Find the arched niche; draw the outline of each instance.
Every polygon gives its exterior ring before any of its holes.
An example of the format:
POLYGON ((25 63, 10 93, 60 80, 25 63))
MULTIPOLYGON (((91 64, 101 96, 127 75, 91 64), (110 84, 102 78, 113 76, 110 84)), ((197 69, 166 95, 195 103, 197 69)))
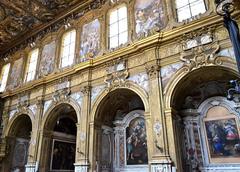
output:
MULTIPOLYGON (((237 73, 231 69, 224 67, 209 66, 207 67, 203 67, 184 74, 184 76, 174 78, 178 81, 171 85, 169 85, 165 94, 166 106, 172 109, 174 134, 175 135, 176 151, 178 166, 178 170, 181 171, 188 172, 210 170, 224 170, 223 166, 226 166, 225 170, 229 170, 230 166, 237 161, 233 161, 223 165, 218 161, 210 161, 209 155, 210 156, 207 145, 207 134, 205 128, 206 127, 205 123, 208 118, 202 117, 208 115, 208 108, 202 105, 207 100, 212 98, 213 99, 217 97, 225 97, 227 90, 229 87, 229 80, 238 78, 237 73)), ((225 108, 234 109, 235 105, 233 104, 228 104, 225 108)), ((224 108, 220 108, 219 112, 224 112, 224 108)), ((228 100, 218 100, 221 103, 228 100)), ((215 117, 221 115, 217 113, 215 117)))
POLYGON ((77 129, 76 124, 78 120, 77 117, 77 113, 74 108, 70 104, 63 103, 54 107, 47 116, 43 125, 42 139, 41 152, 40 167, 39 171, 52 171, 56 172, 65 171, 74 171, 74 167, 76 150, 76 141, 77 129))
POLYGON ((20 114, 13 120, 9 129, 8 135, 6 136, 7 140, 8 153, 7 154, 6 158, 5 158, 3 167, 4 171, 16 171, 25 172, 25 165, 26 165, 30 155, 28 151, 29 149, 31 137, 32 129, 32 122, 29 116, 25 114, 20 114))
POLYGON ((148 162, 147 139, 147 133, 145 125, 144 112, 145 108, 142 100, 139 95, 128 89, 124 88, 122 89, 117 89, 113 91, 108 93, 100 102, 96 110, 94 121, 94 125, 95 125, 92 136, 93 144, 93 162, 97 162, 93 164, 94 170, 103 171, 140 171, 148 171, 148 162), (135 132, 133 131, 135 128, 135 132))

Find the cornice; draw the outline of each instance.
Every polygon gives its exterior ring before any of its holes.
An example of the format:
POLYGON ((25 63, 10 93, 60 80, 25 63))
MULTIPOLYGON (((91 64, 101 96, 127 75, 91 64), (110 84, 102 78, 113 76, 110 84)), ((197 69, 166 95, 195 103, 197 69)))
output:
MULTIPOLYGON (((23 85, 19 88, 17 88, 11 91, 7 91, 2 94, 1 97, 4 98, 18 94, 24 91, 32 89, 44 84, 50 83, 63 77, 72 75, 89 68, 96 67, 100 65, 104 65, 108 61, 122 57, 128 57, 134 54, 141 52, 150 47, 157 46, 161 46, 163 43, 171 41, 172 42, 176 41, 177 38, 182 36, 182 35, 195 30, 201 29, 208 26, 215 27, 223 27, 222 18, 216 15, 210 15, 210 16, 194 21, 191 23, 175 28, 171 30, 161 32, 138 41, 134 42, 126 47, 120 48, 112 52, 109 52, 103 55, 99 56, 94 59, 74 65, 72 68, 66 69, 60 72, 51 74, 43 78, 32 81, 23 85)), ((236 16, 240 14, 240 11, 238 11, 233 14, 236 16)))

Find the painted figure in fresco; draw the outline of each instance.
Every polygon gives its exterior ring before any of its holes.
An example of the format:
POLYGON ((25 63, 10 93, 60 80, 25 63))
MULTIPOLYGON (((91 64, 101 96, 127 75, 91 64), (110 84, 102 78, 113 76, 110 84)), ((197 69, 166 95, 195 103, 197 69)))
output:
POLYGON ((40 72, 39 70, 40 76, 45 76, 53 72, 54 66, 55 53, 55 49, 56 45, 55 46, 55 41, 54 41, 49 44, 45 45, 42 52, 42 55, 40 63, 40 72))
POLYGON ((138 37, 145 36, 146 36, 150 33, 152 29, 157 28, 159 29, 160 28, 164 26, 164 15, 162 6, 162 2, 158 0, 138 0, 136 1, 135 10, 136 28, 136 33, 138 37))
POLYGON ((81 44, 80 53, 81 61, 84 61, 88 59, 86 58, 92 58, 96 56, 99 52, 100 48, 100 24, 98 20, 96 19, 90 23, 83 26, 83 30, 81 36, 81 44))

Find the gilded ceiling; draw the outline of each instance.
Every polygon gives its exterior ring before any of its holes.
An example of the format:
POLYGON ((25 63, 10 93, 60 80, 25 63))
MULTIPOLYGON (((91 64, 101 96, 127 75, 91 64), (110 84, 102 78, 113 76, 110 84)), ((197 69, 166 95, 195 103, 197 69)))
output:
POLYGON ((0 54, 7 49, 13 46, 14 43, 22 39, 25 34, 29 35, 33 32, 38 31, 49 23, 60 18, 65 14, 77 7, 82 5, 82 4, 87 2, 87 0, 0 0, 0 54))

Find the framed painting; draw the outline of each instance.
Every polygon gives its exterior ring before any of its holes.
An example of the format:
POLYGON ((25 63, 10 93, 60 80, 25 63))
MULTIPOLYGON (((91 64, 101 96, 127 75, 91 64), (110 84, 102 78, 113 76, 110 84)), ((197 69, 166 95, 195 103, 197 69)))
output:
POLYGON ((234 116, 230 116, 227 118, 216 119, 204 121, 206 136, 206 138, 208 149, 209 158, 211 163, 235 163, 240 162, 240 146, 239 131, 236 119, 234 116))
POLYGON ((145 120, 142 118, 136 118, 130 122, 129 127, 126 128, 126 161, 127 165, 141 165, 148 164, 147 144, 147 137, 146 133, 145 120))
POLYGON ((68 142, 54 139, 53 142, 51 158, 51 170, 54 171, 54 170, 59 171, 74 171, 75 155, 76 143, 74 142, 68 142))

